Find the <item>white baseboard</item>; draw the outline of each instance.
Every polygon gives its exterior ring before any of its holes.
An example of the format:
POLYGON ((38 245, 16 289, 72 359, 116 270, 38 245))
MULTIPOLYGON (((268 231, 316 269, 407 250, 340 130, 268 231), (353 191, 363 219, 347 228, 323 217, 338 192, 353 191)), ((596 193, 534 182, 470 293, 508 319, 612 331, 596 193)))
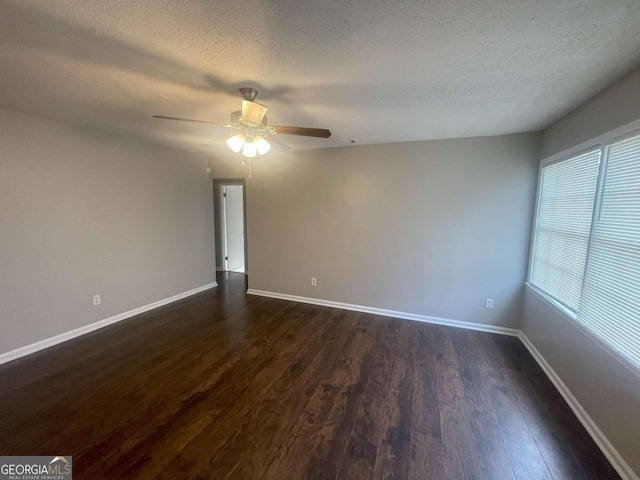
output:
POLYGON ((515 336, 520 336, 520 330, 497 326, 493 326, 449 319, 405 312, 384 309, 352 304, 286 294, 252 289, 247 289, 248 294, 298 302, 362 312, 378 315, 435 324, 480 331, 515 336))
POLYGON ((216 282, 208 284, 149 304, 96 322, 37 342, 2 354, 0 354, 0 364, 6 363, 22 357, 50 347, 121 321, 140 314, 207 290, 219 286, 216 282))
POLYGON ((640 479, 626 462, 589 415, 559 376, 523 332, 520 333, 519 338, 543 370, 565 400, 581 423, 597 445, 623 480, 640 480, 640 479))

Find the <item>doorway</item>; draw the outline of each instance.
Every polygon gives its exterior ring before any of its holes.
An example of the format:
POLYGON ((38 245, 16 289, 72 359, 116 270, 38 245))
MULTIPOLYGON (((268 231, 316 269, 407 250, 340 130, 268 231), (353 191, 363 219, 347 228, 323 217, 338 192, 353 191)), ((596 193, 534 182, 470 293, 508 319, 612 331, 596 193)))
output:
POLYGON ((247 270, 246 260, 247 256, 246 247, 245 188, 244 180, 219 180, 215 182, 217 192, 216 196, 217 204, 216 210, 218 227, 220 232, 216 256, 217 270, 246 274, 247 270))

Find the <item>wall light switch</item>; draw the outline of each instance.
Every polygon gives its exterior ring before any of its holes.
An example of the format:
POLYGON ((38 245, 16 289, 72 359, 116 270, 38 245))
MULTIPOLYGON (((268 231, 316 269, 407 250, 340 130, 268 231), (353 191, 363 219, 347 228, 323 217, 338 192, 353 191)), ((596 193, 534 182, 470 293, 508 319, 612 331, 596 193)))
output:
POLYGON ((311 279, 311 285, 313 286, 317 286, 317 278, 313 277, 311 279))
POLYGON ((97 306, 101 304, 101 296, 98 294, 93 296, 93 306, 97 306))
POLYGON ((494 299, 490 298, 486 298, 485 301, 485 309, 493 309, 494 307, 494 299))

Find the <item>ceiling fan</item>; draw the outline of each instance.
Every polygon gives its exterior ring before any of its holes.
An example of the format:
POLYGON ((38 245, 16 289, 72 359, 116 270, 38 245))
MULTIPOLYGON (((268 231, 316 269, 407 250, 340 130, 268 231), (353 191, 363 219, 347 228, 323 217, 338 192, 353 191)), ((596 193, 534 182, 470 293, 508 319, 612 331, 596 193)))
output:
POLYGON ((159 119, 210 124, 237 130, 237 132, 227 139, 227 144, 231 150, 237 153, 241 152, 244 157, 250 158, 268 153, 273 144, 280 151, 290 150, 288 146, 275 137, 275 135, 293 135, 320 138, 328 138, 332 135, 328 129, 285 126, 271 126, 267 124, 267 107, 254 101, 259 93, 256 89, 248 87, 238 89, 242 95, 242 109, 231 113, 229 125, 217 122, 159 115, 152 116, 159 119))

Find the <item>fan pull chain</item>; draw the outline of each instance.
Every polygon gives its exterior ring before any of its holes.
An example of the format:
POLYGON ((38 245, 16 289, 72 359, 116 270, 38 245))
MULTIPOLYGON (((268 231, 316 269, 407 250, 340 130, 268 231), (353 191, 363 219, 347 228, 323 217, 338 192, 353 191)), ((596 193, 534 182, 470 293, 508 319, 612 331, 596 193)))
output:
POLYGON ((252 160, 253 159, 249 158, 249 174, 248 178, 252 179, 252 160))
POLYGON ((245 157, 246 156, 242 155, 242 160, 241 165, 244 166, 245 166, 245 157))

